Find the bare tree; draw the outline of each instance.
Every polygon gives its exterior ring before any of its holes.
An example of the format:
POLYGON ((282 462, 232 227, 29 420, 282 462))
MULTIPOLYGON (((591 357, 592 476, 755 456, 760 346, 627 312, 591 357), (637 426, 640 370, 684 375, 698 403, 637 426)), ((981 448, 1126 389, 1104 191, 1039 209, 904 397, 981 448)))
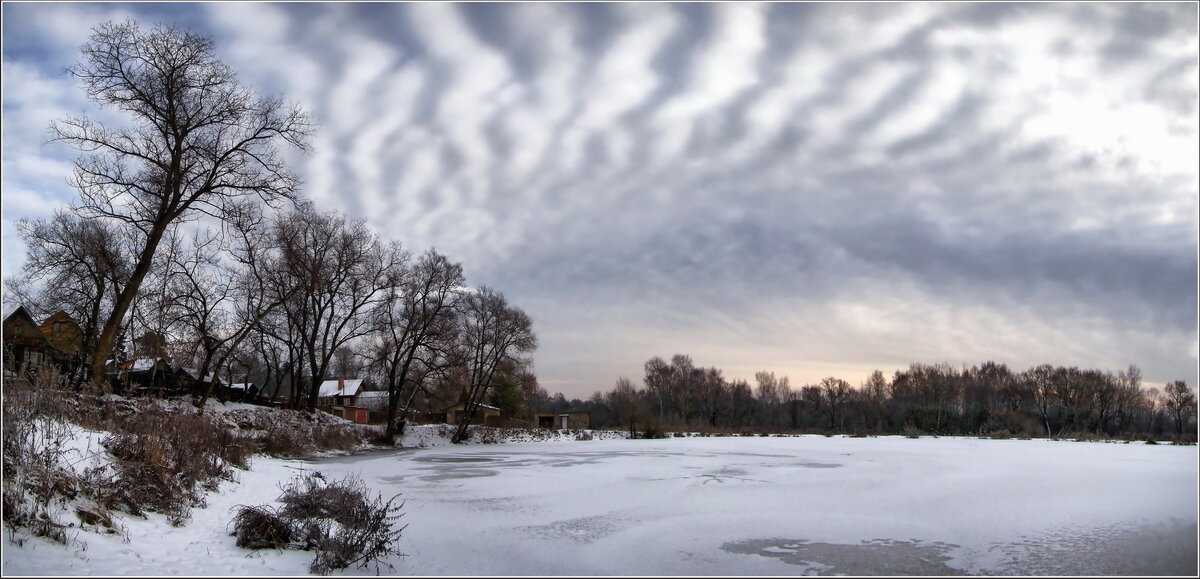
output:
POLYGON ((881 370, 874 370, 864 383, 862 388, 867 407, 868 419, 871 427, 877 432, 883 431, 886 416, 885 405, 887 397, 887 381, 881 370))
POLYGON ((458 443, 465 439, 470 424, 479 405, 491 387, 501 366, 511 363, 519 367, 528 365, 531 361, 524 356, 536 349, 537 341, 532 329, 532 321, 525 312, 509 305, 502 294, 483 285, 475 291, 467 294, 461 299, 463 348, 469 372, 468 388, 464 399, 465 405, 456 431, 452 438, 452 443, 458 443))
POLYGON ((1032 397, 1037 412, 1046 429, 1046 437, 1053 437, 1050 422, 1051 411, 1057 403, 1057 394, 1054 387, 1054 368, 1046 363, 1026 371, 1022 375, 1022 383, 1032 397))
POLYGON ((451 345, 456 336, 455 313, 457 296, 465 283, 461 265, 430 249, 413 266, 405 269, 398 285, 390 289, 376 310, 370 345, 372 364, 388 391, 386 439, 390 441, 396 433, 397 416, 407 416, 420 387, 414 379, 413 364, 433 365, 451 345))
POLYGON ((119 327, 149 270, 159 243, 172 225, 205 214, 224 218, 228 202, 250 194, 269 202, 292 197, 299 181, 289 173, 274 146, 281 141, 304 149, 310 126, 306 114, 279 99, 261 98, 239 81, 232 70, 216 58, 212 40, 178 28, 159 26, 147 31, 133 21, 103 24, 96 27, 89 41, 81 48, 82 59, 67 71, 80 80, 91 101, 128 113, 129 126, 114 128, 83 116, 68 117, 50 124, 51 138, 84 152, 76 162, 71 183, 81 194, 77 209, 82 217, 112 222, 135 234, 134 265, 123 286, 116 290, 114 305, 99 334, 91 368, 94 384, 102 384, 104 361, 112 350, 119 327))
POLYGON ((280 265, 262 206, 252 203, 242 203, 228 208, 227 217, 219 247, 215 236, 201 243, 198 236, 193 243, 194 251, 185 258, 175 262, 177 304, 197 339, 201 360, 198 379, 206 380, 198 393, 197 406, 202 412, 219 379, 219 373, 266 317, 284 304, 298 288, 293 287, 271 292, 269 273, 280 265))
POLYGON ((84 361, 90 361, 100 328, 113 306, 116 290, 126 282, 132 268, 127 256, 126 238, 116 228, 102 221, 81 219, 71 211, 59 210, 48 220, 21 220, 17 222, 18 233, 27 247, 26 259, 20 276, 9 283, 7 289, 12 296, 38 310, 39 316, 62 310, 80 323, 84 339, 70 374, 70 383, 76 386, 85 377, 81 371, 84 361))
POLYGON ((700 375, 695 388, 695 396, 697 408, 700 414, 710 427, 714 427, 730 412, 732 393, 729 383, 723 379, 720 369, 712 368, 699 369, 700 375))
POLYGON ((672 367, 660 357, 656 356, 647 361, 644 366, 645 375, 644 382, 648 391, 655 401, 658 408, 658 417, 660 421, 665 419, 667 408, 671 406, 674 396, 674 382, 672 378, 672 367))
POLYGON ((823 378, 820 384, 825 410, 829 421, 829 427, 833 429, 837 428, 842 417, 839 413, 850 399, 852 392, 852 386, 844 380, 833 377, 823 378))
POLYGON ((626 425, 632 437, 636 431, 638 424, 644 420, 643 396, 637 390, 632 381, 624 377, 619 377, 609 397, 616 416, 617 423, 626 425))
POLYGON ((321 383, 337 350, 371 330, 370 312, 387 298, 399 282, 408 256, 395 241, 387 245, 368 228, 364 220, 349 220, 342 214, 318 212, 310 203, 301 203, 298 209, 280 218, 275 229, 276 242, 281 252, 279 264, 273 272, 270 293, 283 304, 286 333, 274 334, 277 338, 289 340, 295 359, 303 365, 309 379, 304 392, 307 397, 295 400, 310 411, 315 408, 321 383))
POLYGON ((1165 399, 1164 404, 1168 413, 1175 423, 1177 434, 1182 435, 1189 419, 1197 413, 1197 401, 1195 393, 1188 387, 1184 381, 1177 380, 1165 386, 1165 399))
POLYGON ((770 427, 778 427, 780 409, 784 400, 787 399, 790 389, 787 377, 777 378, 773 372, 760 371, 755 374, 756 387, 755 394, 761 409, 759 418, 762 425, 770 427))

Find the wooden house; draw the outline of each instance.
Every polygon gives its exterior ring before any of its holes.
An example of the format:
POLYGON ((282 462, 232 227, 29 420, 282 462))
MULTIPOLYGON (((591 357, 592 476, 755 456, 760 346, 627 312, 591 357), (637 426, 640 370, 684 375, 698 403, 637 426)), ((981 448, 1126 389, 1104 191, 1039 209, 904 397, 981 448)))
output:
POLYGON ((4 355, 3 365, 5 378, 15 377, 22 369, 36 369, 51 360, 49 341, 27 309, 23 305, 19 305, 4 316, 2 332, 4 355))
POLYGON ((541 413, 536 415, 536 420, 538 427, 550 429, 577 430, 588 429, 590 424, 590 415, 586 412, 577 412, 551 413, 541 413))
POLYGON ((368 409, 357 406, 357 397, 362 385, 363 379, 352 379, 339 378, 325 381, 321 384, 318 394, 318 407, 337 416, 347 419, 359 424, 367 424, 369 420, 369 413, 368 409))

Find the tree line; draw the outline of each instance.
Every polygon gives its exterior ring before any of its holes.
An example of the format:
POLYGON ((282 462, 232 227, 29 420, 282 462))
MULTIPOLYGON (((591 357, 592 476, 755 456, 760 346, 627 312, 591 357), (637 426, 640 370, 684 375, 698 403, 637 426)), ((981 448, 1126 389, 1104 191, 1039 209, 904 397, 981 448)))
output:
POLYGON ((1161 389, 1143 386, 1141 370, 1133 365, 1116 373, 1044 364, 1020 372, 993 361, 961 368, 946 364, 913 364, 888 378, 878 369, 857 386, 834 376, 794 388, 787 377, 766 371, 756 372, 753 384, 741 379, 726 379, 719 368, 697 366, 689 355, 677 354, 668 360, 655 356, 646 362, 641 386, 622 376, 609 392, 596 392, 586 400, 567 400, 560 393, 546 402, 551 411, 588 410, 593 426, 629 429, 632 433, 670 429, 845 433, 850 434, 908 434, 1072 437, 1085 436, 1110 437, 1130 436, 1195 435, 1196 395, 1183 381, 1173 381, 1161 389))
POLYGON ((207 383, 193 394, 202 409, 220 379, 255 372, 272 396, 285 392, 292 407, 313 410, 322 381, 355 368, 373 376, 388 393, 388 436, 393 435, 398 421, 419 401, 453 398, 468 404, 456 440, 464 436, 475 408, 495 384, 530 380, 531 354, 537 344, 530 318, 492 287, 467 288, 461 265, 431 248, 417 256, 372 231, 363 220, 320 210, 300 195, 300 179, 287 168, 282 148, 305 151, 314 128, 306 112, 282 99, 259 96, 215 55, 212 39, 170 26, 143 27, 132 21, 97 25, 75 65, 67 69, 95 104, 122 113, 124 121, 112 127, 82 114, 53 121, 50 138, 80 151, 69 180, 79 197, 48 219, 20 220, 17 230, 29 249, 22 273, 5 287, 9 298, 42 313, 65 311, 82 326, 83 340, 71 376, 74 387, 106 392, 114 386, 107 377, 113 365, 140 356, 166 356, 198 368, 207 383))

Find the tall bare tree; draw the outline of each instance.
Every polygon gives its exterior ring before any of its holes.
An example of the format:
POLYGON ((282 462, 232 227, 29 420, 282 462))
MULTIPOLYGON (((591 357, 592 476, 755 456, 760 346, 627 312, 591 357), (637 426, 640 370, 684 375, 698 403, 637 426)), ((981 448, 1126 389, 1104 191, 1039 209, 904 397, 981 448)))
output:
POLYGON ((823 406, 828 416, 830 429, 835 429, 840 425, 839 420, 842 416, 841 412, 849 401, 852 393, 852 386, 844 380, 833 377, 828 377, 821 380, 820 384, 823 400, 823 406))
POLYGON ((396 435, 397 415, 406 416, 420 388, 415 378, 414 364, 428 368, 444 357, 444 351, 452 346, 456 336, 455 311, 457 298, 465 283, 461 265, 431 249, 421 256, 415 264, 404 270, 398 284, 388 292, 375 313, 374 327, 371 333, 370 355, 373 367, 388 390, 387 422, 385 439, 390 441, 396 435))
POLYGON ((134 264, 123 286, 116 290, 113 307, 100 331, 92 363, 93 383, 102 385, 104 362, 113 348, 119 328, 153 262, 155 252, 171 225, 205 214, 224 218, 228 203, 243 196, 257 196, 268 202, 293 196, 298 184, 275 149, 281 141, 303 149, 311 126, 303 111, 276 98, 261 98, 238 80, 233 70, 215 57, 213 40, 175 27, 157 26, 147 31, 131 21, 100 24, 82 49, 82 59, 67 71, 82 82, 88 98, 103 107, 112 107, 128 115, 128 126, 111 127, 85 116, 68 117, 50 124, 51 138, 84 152, 76 161, 71 184, 81 193, 76 209, 82 217, 111 222, 134 233, 134 264))
POLYGON ((1189 418, 1196 415, 1197 407, 1197 401, 1195 393, 1188 387, 1184 381, 1177 380, 1166 385, 1165 390, 1165 406, 1176 426, 1176 433, 1182 435, 1189 418))
POLYGON ((529 316, 521 310, 509 305, 502 293, 482 285, 476 291, 468 293, 461 299, 463 348, 469 372, 468 388, 464 398, 465 405, 456 431, 452 438, 452 443, 458 443, 465 439, 469 425, 502 366, 512 364, 519 368, 527 365, 531 362, 526 355, 536 349, 537 342, 529 316))
POLYGON ((318 212, 310 203, 301 203, 299 208, 278 219, 275 233, 281 256, 271 280, 273 297, 281 301, 288 328, 286 338, 291 341, 297 360, 304 365, 307 380, 303 398, 297 400, 308 410, 315 409, 320 386, 338 349, 365 335, 371 328, 369 313, 389 296, 401 279, 402 269, 408 258, 397 242, 385 243, 368 228, 364 220, 349 220, 342 214, 318 212))

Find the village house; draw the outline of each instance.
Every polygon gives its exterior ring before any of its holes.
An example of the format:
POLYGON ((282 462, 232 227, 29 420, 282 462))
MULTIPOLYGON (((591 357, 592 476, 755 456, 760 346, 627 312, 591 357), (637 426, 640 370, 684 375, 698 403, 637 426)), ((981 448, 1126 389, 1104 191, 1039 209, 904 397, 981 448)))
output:
POLYGON ((50 347, 45 335, 27 309, 21 304, 6 314, 3 321, 4 375, 5 379, 14 379, 22 369, 36 369, 47 363, 50 357, 48 353, 50 347))
POLYGON ((13 379, 21 369, 37 369, 51 362, 63 373, 70 373, 80 361, 79 356, 83 340, 83 332, 76 322, 66 313, 60 311, 38 324, 25 306, 19 304, 3 317, 4 375, 6 379, 13 379))
POLYGON ((109 378, 113 383, 114 391, 129 394, 163 394, 173 390, 177 382, 169 360, 164 357, 139 358, 119 364, 109 361, 109 378))
POLYGON ((59 311, 42 322, 40 329, 45 337, 48 345, 69 358, 74 358, 79 355, 83 342, 83 330, 75 320, 64 311, 59 311))
POLYGON ((359 424, 368 424, 369 410, 357 406, 356 403, 363 379, 352 379, 338 378, 322 382, 318 394, 317 406, 323 410, 359 424))

